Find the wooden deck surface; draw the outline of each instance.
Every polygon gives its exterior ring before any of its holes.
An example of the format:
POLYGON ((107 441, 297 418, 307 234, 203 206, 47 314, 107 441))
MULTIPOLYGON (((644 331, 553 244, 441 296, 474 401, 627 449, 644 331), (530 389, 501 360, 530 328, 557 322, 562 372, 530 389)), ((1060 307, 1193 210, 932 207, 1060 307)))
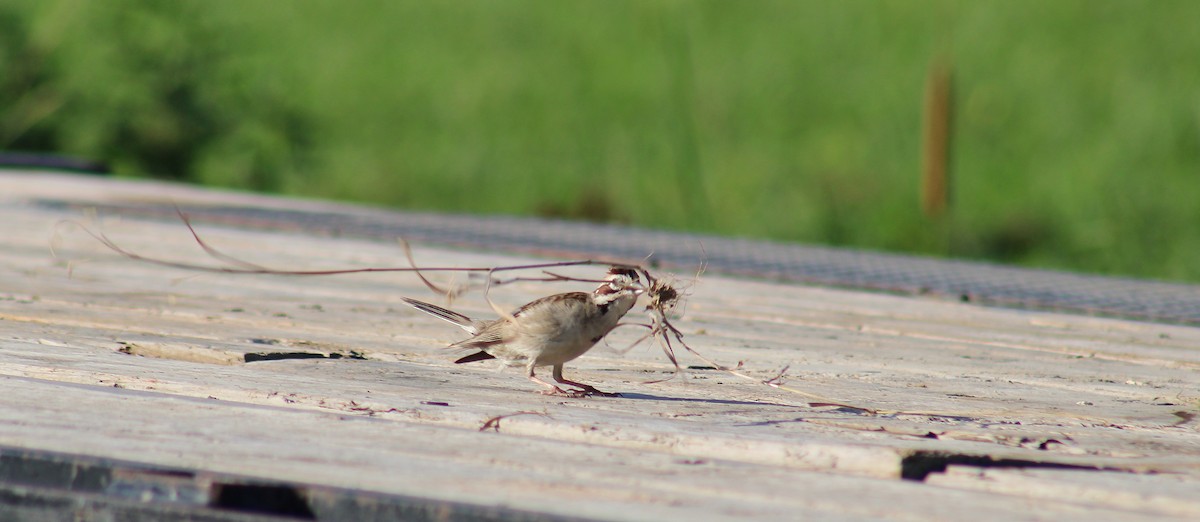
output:
MULTIPOLYGON (((458 354, 442 347, 461 338, 459 329, 405 307, 400 296, 437 299, 411 274, 298 277, 201 274, 124 259, 62 220, 88 220, 84 213, 38 201, 121 203, 155 201, 318 209, 326 204, 87 177, 12 172, 0 176, 0 445, 483 506, 499 506, 547 516, 621 520, 870 519, 921 520, 1200 520, 1200 352, 1200 328, 989 308, 953 302, 704 276, 690 288, 685 315, 677 322, 694 348, 722 364, 744 363, 745 372, 766 380, 787 365, 787 385, 811 395, 880 412, 809 406, 820 400, 702 368, 657 384, 673 370, 658 348, 647 344, 623 354, 601 345, 567 367, 567 375, 623 397, 569 399, 539 395, 518 369, 452 364, 458 354), (246 362, 246 355, 297 352, 334 357, 246 362), (481 430, 489 419, 505 416, 494 429, 481 430)), ((267 266, 295 269, 406 265, 398 246, 351 239, 199 226, 204 239, 224 251, 267 266)), ((89 221, 125 247, 157 257, 208 262, 181 223, 107 218, 89 221)), ((527 259, 414 245, 415 258, 424 265, 505 265, 527 259)), ((525 283, 494 289, 493 300, 508 307, 581 285, 525 283)), ((494 316, 477 292, 453 305, 472 316, 494 316)), ((612 347, 624 347, 636 332, 612 335, 612 347)), ((684 354, 684 365, 704 365, 684 354)))

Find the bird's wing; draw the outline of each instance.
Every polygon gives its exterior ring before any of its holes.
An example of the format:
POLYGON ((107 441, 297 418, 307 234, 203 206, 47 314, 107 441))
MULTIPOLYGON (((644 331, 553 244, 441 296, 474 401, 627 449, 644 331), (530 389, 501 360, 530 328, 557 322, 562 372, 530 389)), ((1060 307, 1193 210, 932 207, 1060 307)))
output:
POLYGON ((484 349, 505 342, 501 328, 501 320, 490 323, 485 326, 475 335, 467 339, 449 345, 448 348, 471 348, 484 349))
POLYGON ((583 292, 571 292, 548 296, 532 301, 518 308, 512 315, 518 317, 537 307, 558 303, 569 306, 583 304, 589 301, 590 294, 583 292))

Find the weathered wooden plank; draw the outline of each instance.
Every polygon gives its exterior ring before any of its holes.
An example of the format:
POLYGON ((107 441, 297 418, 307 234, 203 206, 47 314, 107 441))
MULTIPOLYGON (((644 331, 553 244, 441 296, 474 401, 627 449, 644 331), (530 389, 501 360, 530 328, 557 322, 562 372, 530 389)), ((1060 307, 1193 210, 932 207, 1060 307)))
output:
POLYGON ((986 469, 967 466, 952 466, 944 473, 931 477, 929 483, 942 486, 985 491, 1023 497, 1064 500, 1083 505, 1147 513, 1193 520, 1200 519, 1200 481, 1195 475, 1164 474, 1142 475, 1059 469, 986 469))
MULTIPOLYGON (((780 466, 752 465, 721 459, 682 459, 668 453, 573 443, 552 438, 493 433, 414 422, 398 422, 286 407, 268 407, 113 388, 101 388, 10 377, 5 379, 9 398, 26 406, 18 417, 8 409, 0 419, 0 445, 36 445, 48 450, 84 452, 137 461, 148 461, 279 480, 312 481, 384 493, 395 492, 438 499, 506 505, 572 516, 649 520, 685 516, 707 519, 753 516, 780 518, 804 514, 818 518, 871 518, 927 512, 930 505, 946 512, 974 512, 985 518, 1009 516, 1008 498, 931 488, 921 483, 799 471, 780 466), (862 499, 862 491, 872 491, 870 500, 862 499)), ((1066 518, 1100 517, 1104 511, 1048 500, 1033 502, 1034 508, 1066 518)))
MULTIPOLYGON (((415 278, 398 273, 305 278, 195 274, 123 259, 57 222, 78 216, 29 203, 38 198, 102 201, 163 200, 328 209, 324 204, 89 178, 0 174, 0 380, 0 445, 69 452, 293 481, 604 519, 793 517, 800 513, 821 518, 952 518, 968 509, 986 521, 1028 514, 1065 519, 1096 517, 1115 507, 1123 518, 1194 515, 1186 488, 1200 476, 1200 431, 1197 426, 1200 329, 1038 312, 989 309, 954 302, 706 277, 694 286, 680 325, 695 348, 723 364, 745 361, 745 372, 766 379, 790 365, 788 386, 836 402, 880 410, 879 414, 807 405, 813 398, 702 369, 660 384, 672 369, 655 347, 637 348, 624 355, 601 346, 568 367, 569 375, 625 394, 624 398, 563 399, 538 395, 519 371, 450 363, 456 355, 441 349, 461 332, 404 307, 400 296, 431 297, 415 278), (257 354, 299 353, 322 358, 249 361, 257 354), (1182 477, 1179 487, 1161 487, 1145 471, 1182 477), (500 421, 499 433, 478 431, 489 419, 519 413, 500 421), (1071 466, 1076 471, 1025 469, 1037 465, 1071 466), (980 473, 953 464, 989 465, 980 473), (1097 499, 1121 487, 1130 494, 1097 499)), ((398 246, 351 239, 202 227, 201 232, 216 247, 265 265, 292 268, 406 265, 398 246)), ((204 261, 182 224, 104 219, 102 228, 122 245, 151 255, 204 261)), ((417 247, 417 259, 425 265, 495 265, 522 261, 504 256, 417 247)), ((509 307, 574 285, 518 284, 497 289, 491 297, 509 307)), ((490 307, 474 294, 454 305, 470 314, 491 316, 490 307)), ((632 331, 615 333, 612 346, 622 347, 636 336, 632 331)))

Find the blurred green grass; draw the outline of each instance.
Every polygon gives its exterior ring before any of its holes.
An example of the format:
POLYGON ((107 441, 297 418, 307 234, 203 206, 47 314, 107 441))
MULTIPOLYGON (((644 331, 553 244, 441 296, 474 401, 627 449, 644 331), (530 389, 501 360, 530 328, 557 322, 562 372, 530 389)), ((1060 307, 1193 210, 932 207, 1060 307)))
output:
POLYGON ((993 260, 1021 265, 1200 282, 1200 1, 758 1, 263 2, 7 0, 0 8, 0 149, 51 150, 108 160, 119 173, 419 209, 556 216, 723 234, 993 260), (938 57, 949 57, 954 67, 953 193, 950 214, 934 222, 922 216, 919 201, 921 104, 927 67, 938 57))

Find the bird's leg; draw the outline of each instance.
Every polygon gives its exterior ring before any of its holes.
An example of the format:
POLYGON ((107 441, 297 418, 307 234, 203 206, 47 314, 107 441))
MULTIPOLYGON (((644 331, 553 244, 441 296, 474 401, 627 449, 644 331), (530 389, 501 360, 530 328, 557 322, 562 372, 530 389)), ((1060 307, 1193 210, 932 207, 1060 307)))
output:
POLYGON ((563 365, 559 364, 553 366, 553 377, 556 382, 581 388, 585 394, 592 395, 596 395, 608 397, 619 397, 620 393, 609 393, 601 391, 592 386, 566 379, 563 375, 563 365))
POLYGON ((528 371, 527 378, 533 382, 547 387, 548 389, 540 391, 542 394, 549 395, 574 395, 573 393, 564 390, 535 376, 535 368, 532 364, 528 366, 528 371))

